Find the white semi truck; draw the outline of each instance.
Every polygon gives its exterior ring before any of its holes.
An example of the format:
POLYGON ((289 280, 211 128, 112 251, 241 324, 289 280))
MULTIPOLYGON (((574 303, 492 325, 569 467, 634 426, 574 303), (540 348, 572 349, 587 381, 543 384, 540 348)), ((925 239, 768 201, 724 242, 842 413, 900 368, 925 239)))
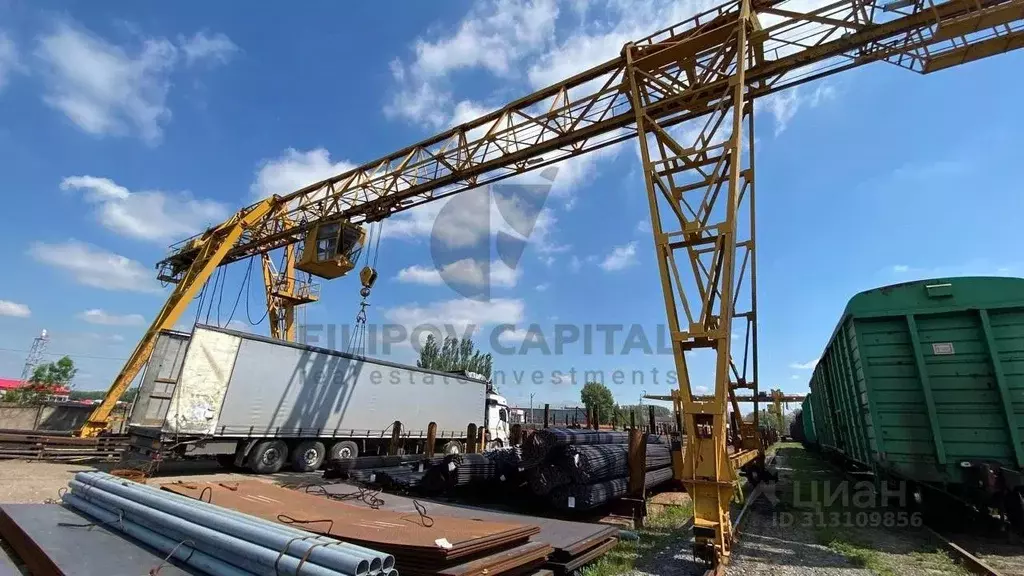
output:
POLYGON ((186 457, 215 456, 222 464, 248 468, 256 473, 273 473, 288 465, 299 472, 318 469, 325 461, 386 452, 391 442, 395 422, 401 422, 400 444, 404 452, 424 452, 430 423, 437 425, 434 452, 453 453, 465 450, 469 423, 486 429, 490 447, 509 444, 509 408, 504 398, 490 391, 487 381, 473 375, 438 372, 217 327, 197 325, 191 334, 166 330, 159 335, 129 417, 130 456, 155 460, 186 457))

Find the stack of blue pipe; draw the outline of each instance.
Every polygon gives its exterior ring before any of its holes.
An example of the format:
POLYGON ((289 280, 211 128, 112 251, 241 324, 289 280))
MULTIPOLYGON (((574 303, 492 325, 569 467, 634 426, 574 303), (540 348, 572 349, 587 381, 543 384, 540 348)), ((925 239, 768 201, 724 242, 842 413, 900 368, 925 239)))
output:
POLYGON ((286 574, 300 576, 398 576, 393 555, 320 536, 99 472, 79 472, 69 484, 69 490, 62 498, 65 504, 114 530, 118 530, 199 571, 220 576, 247 576, 255 574, 286 574))

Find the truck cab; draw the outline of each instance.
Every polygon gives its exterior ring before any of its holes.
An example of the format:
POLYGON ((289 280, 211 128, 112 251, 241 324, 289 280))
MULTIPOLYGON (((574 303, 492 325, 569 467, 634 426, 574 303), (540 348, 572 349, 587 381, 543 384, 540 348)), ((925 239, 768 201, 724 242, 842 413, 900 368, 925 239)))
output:
POLYGON ((490 439, 487 445, 487 449, 494 448, 505 447, 509 445, 510 431, 510 409, 505 398, 493 392, 488 392, 486 399, 485 425, 490 439))

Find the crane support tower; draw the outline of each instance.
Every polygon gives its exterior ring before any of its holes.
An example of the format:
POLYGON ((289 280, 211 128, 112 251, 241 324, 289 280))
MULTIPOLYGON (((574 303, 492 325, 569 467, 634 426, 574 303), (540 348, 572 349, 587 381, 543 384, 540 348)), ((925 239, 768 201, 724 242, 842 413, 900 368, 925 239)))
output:
POLYGON ((27 384, 32 377, 35 368, 41 361, 49 342, 49 337, 47 331, 43 329, 39 336, 35 337, 27 355, 21 376, 21 382, 27 384))
POLYGON ((726 562, 732 541, 729 504, 739 469, 764 462, 755 422, 742 424, 741 434, 726 435, 727 403, 739 414, 734 391, 747 389, 758 395, 753 102, 757 98, 869 63, 882 62, 926 74, 1024 47, 1024 0, 839 0, 805 11, 782 0, 733 0, 625 45, 618 57, 513 102, 493 112, 388 155, 285 196, 273 196, 245 208, 220 225, 172 247, 170 254, 159 264, 160 278, 177 285, 81 433, 92 436, 105 429, 113 405, 144 365, 159 331, 170 328, 217 267, 294 245, 300 254, 294 268, 329 280, 350 271, 365 237, 361 226, 417 206, 638 137, 654 244, 680 384, 673 397, 689 441, 675 473, 694 499, 695 554, 714 566, 726 562), (687 359, 697 349, 711 350, 716 358, 713 395, 698 399, 692 392, 687 359))

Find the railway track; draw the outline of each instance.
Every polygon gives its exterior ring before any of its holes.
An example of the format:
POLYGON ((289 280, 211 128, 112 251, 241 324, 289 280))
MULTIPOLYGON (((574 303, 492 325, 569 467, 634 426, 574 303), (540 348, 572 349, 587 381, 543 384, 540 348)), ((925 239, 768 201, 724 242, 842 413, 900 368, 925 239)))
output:
POLYGON ((966 533, 949 534, 949 532, 926 525, 924 528, 946 551, 953 558, 972 574, 991 576, 1024 576, 1024 544, 1017 538, 1007 534, 999 535, 986 535, 966 533))
MULTIPOLYGON (((925 523, 921 528, 957 563, 971 574, 983 576, 1024 576, 1024 543, 1015 538, 1002 541, 992 535, 958 533, 950 537, 947 531, 933 524, 925 523)), ((850 481, 859 480, 841 467, 833 463, 828 464, 850 481)))

